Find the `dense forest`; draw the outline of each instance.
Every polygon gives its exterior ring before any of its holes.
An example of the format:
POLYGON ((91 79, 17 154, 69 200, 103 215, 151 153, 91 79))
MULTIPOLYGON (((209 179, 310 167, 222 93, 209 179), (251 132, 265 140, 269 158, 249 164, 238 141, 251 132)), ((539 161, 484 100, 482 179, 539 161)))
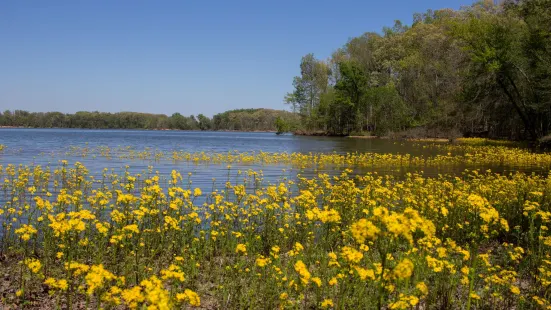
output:
POLYGON ((216 115, 211 119, 203 114, 187 116, 177 113, 171 115, 130 112, 109 113, 103 112, 79 112, 72 114, 66 114, 59 112, 31 112, 19 110, 11 111, 7 110, 0 114, 0 126, 15 127, 44 128, 75 128, 98 129, 164 129, 187 130, 231 130, 254 131, 280 131, 282 127, 285 131, 289 131, 298 118, 295 114, 287 111, 264 109, 245 109, 227 111, 216 115), (284 126, 277 126, 277 120, 285 124, 284 126))
POLYGON ((486 136, 498 138, 538 140, 551 132, 551 0, 519 0, 495 4, 491 1, 480 2, 456 11, 447 9, 416 14, 410 27, 396 21, 393 27, 384 28, 381 33, 369 32, 351 39, 342 47, 336 50, 329 59, 321 60, 310 54, 303 57, 300 65, 301 75, 293 79, 294 90, 286 95, 285 100, 300 117, 305 130, 336 135, 367 134, 384 135, 388 134, 434 136, 486 136))

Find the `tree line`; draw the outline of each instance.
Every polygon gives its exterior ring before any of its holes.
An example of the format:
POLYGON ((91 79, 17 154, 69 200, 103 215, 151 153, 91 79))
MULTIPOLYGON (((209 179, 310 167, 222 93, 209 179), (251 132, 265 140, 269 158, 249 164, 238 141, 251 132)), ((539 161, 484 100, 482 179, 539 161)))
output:
POLYGON ((213 116, 212 123, 214 130, 256 131, 269 131, 284 132, 291 131, 298 127, 299 117, 295 114, 291 112, 281 110, 263 109, 240 109, 236 110, 230 110, 213 116))
POLYGON ((300 66, 300 75, 293 79, 294 90, 285 96, 285 101, 300 117, 303 128, 310 133, 321 132, 333 135, 374 134, 431 135, 450 136, 457 135, 536 140, 548 135, 551 130, 551 0, 510 0, 497 4, 492 1, 484 1, 456 10, 447 9, 415 14, 411 26, 407 26, 398 21, 391 27, 384 28, 381 33, 369 32, 351 39, 342 47, 336 50, 329 59, 321 60, 310 54, 303 57, 300 66))
POLYGON ((109 113, 105 112, 89 112, 83 111, 72 114, 57 112, 32 112, 20 110, 0 112, 0 126, 11 127, 44 128, 71 128, 94 129, 145 129, 203 130, 229 130, 252 131, 277 131, 276 119, 280 119, 287 124, 293 124, 298 117, 294 114, 287 111, 264 109, 244 109, 228 111, 214 115, 212 119, 202 114, 186 116, 179 113, 174 113, 170 116, 163 114, 155 114, 132 112, 109 113))

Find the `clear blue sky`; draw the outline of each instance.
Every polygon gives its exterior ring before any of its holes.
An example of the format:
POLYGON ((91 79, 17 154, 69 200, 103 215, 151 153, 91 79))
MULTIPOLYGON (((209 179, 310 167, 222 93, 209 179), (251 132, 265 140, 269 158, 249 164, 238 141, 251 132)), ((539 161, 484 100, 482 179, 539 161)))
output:
POLYGON ((282 98, 292 87, 292 77, 299 74, 299 64, 302 56, 311 52, 317 57, 325 59, 350 38, 368 31, 380 31, 383 26, 391 26, 396 18, 410 25, 413 13, 442 8, 456 8, 472 2, 467 0, 438 1, 434 0, 415 1, 409 0, 364 1, 335 0, 329 1, 263 1, 166 1, 112 0, 60 1, 0 0, 0 110, 19 109, 34 111, 58 111, 71 113, 82 110, 95 110, 111 112, 132 111, 170 114, 177 111, 185 115, 202 113, 209 116, 228 109, 261 107, 279 109, 285 108, 282 98))

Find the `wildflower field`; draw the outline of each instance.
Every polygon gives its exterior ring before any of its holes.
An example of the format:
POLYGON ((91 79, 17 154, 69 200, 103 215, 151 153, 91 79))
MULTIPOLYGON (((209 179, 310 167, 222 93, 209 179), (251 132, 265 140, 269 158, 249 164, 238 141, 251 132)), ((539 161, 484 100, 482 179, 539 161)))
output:
MULTIPOLYGON (((360 153, 348 154, 201 153, 141 151, 101 148, 71 148, 65 155, 85 158, 106 157, 133 159, 152 159, 152 166, 138 174, 127 169, 91 171, 82 163, 62 160, 51 166, 29 165, 0 165, 0 276, 0 305, 4 309, 175 309, 199 308, 208 309, 551 309, 551 175, 551 155, 500 145, 486 145, 472 139, 470 144, 425 144, 419 148, 438 148, 444 153, 436 156, 360 153), (214 181, 209 188, 197 188, 191 180, 192 172, 175 170, 166 176, 155 171, 155 160, 184 161, 199 165, 223 165, 228 178, 214 181), (333 169, 310 176, 282 177, 275 181, 265 181, 260 170, 239 171, 231 166, 240 163, 333 169), (375 172, 355 173, 358 168, 403 166, 418 170, 397 177, 375 172), (499 173, 477 168, 477 164, 514 168, 525 164, 538 169, 538 173, 522 171, 499 173), (443 167, 456 164, 465 169, 461 173, 426 176, 421 170, 426 167, 443 167)), ((0 152, 10 151, 0 145, 0 152)))

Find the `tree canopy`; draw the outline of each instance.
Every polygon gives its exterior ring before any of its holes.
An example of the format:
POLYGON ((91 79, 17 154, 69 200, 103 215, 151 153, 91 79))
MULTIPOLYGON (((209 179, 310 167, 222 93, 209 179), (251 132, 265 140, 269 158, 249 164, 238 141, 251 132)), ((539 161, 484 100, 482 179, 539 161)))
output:
POLYGON ((551 132, 551 0, 509 0, 499 4, 488 1, 479 2, 456 11, 448 9, 415 14, 413 24, 408 26, 396 21, 394 26, 384 28, 381 33, 370 32, 350 40, 327 60, 316 59, 313 54, 303 56, 300 66, 301 74, 293 79, 293 91, 285 95, 285 100, 300 117, 303 128, 312 131, 322 130, 329 134, 347 135, 365 132, 382 135, 422 128, 440 135, 481 135, 500 138, 537 140, 551 132))
POLYGON ((298 121, 298 117, 294 114, 287 111, 267 109, 240 109, 236 110, 232 110, 214 115, 212 121, 213 130, 256 131, 279 131, 275 121, 279 118, 281 123, 282 120, 291 127, 294 127, 298 121))
POLYGON ((110 113, 102 112, 77 112, 73 114, 67 114, 59 112, 31 112, 20 110, 0 112, 0 126, 15 127, 46 128, 75 128, 98 129, 164 129, 187 130, 230 130, 253 131, 274 131, 278 129, 275 121, 278 117, 289 126, 296 126, 297 117, 293 113, 279 110, 259 109, 248 109, 244 110, 232 110, 217 114, 211 119, 203 114, 186 116, 179 113, 174 113, 170 116, 162 114, 154 114, 131 112, 110 113))

